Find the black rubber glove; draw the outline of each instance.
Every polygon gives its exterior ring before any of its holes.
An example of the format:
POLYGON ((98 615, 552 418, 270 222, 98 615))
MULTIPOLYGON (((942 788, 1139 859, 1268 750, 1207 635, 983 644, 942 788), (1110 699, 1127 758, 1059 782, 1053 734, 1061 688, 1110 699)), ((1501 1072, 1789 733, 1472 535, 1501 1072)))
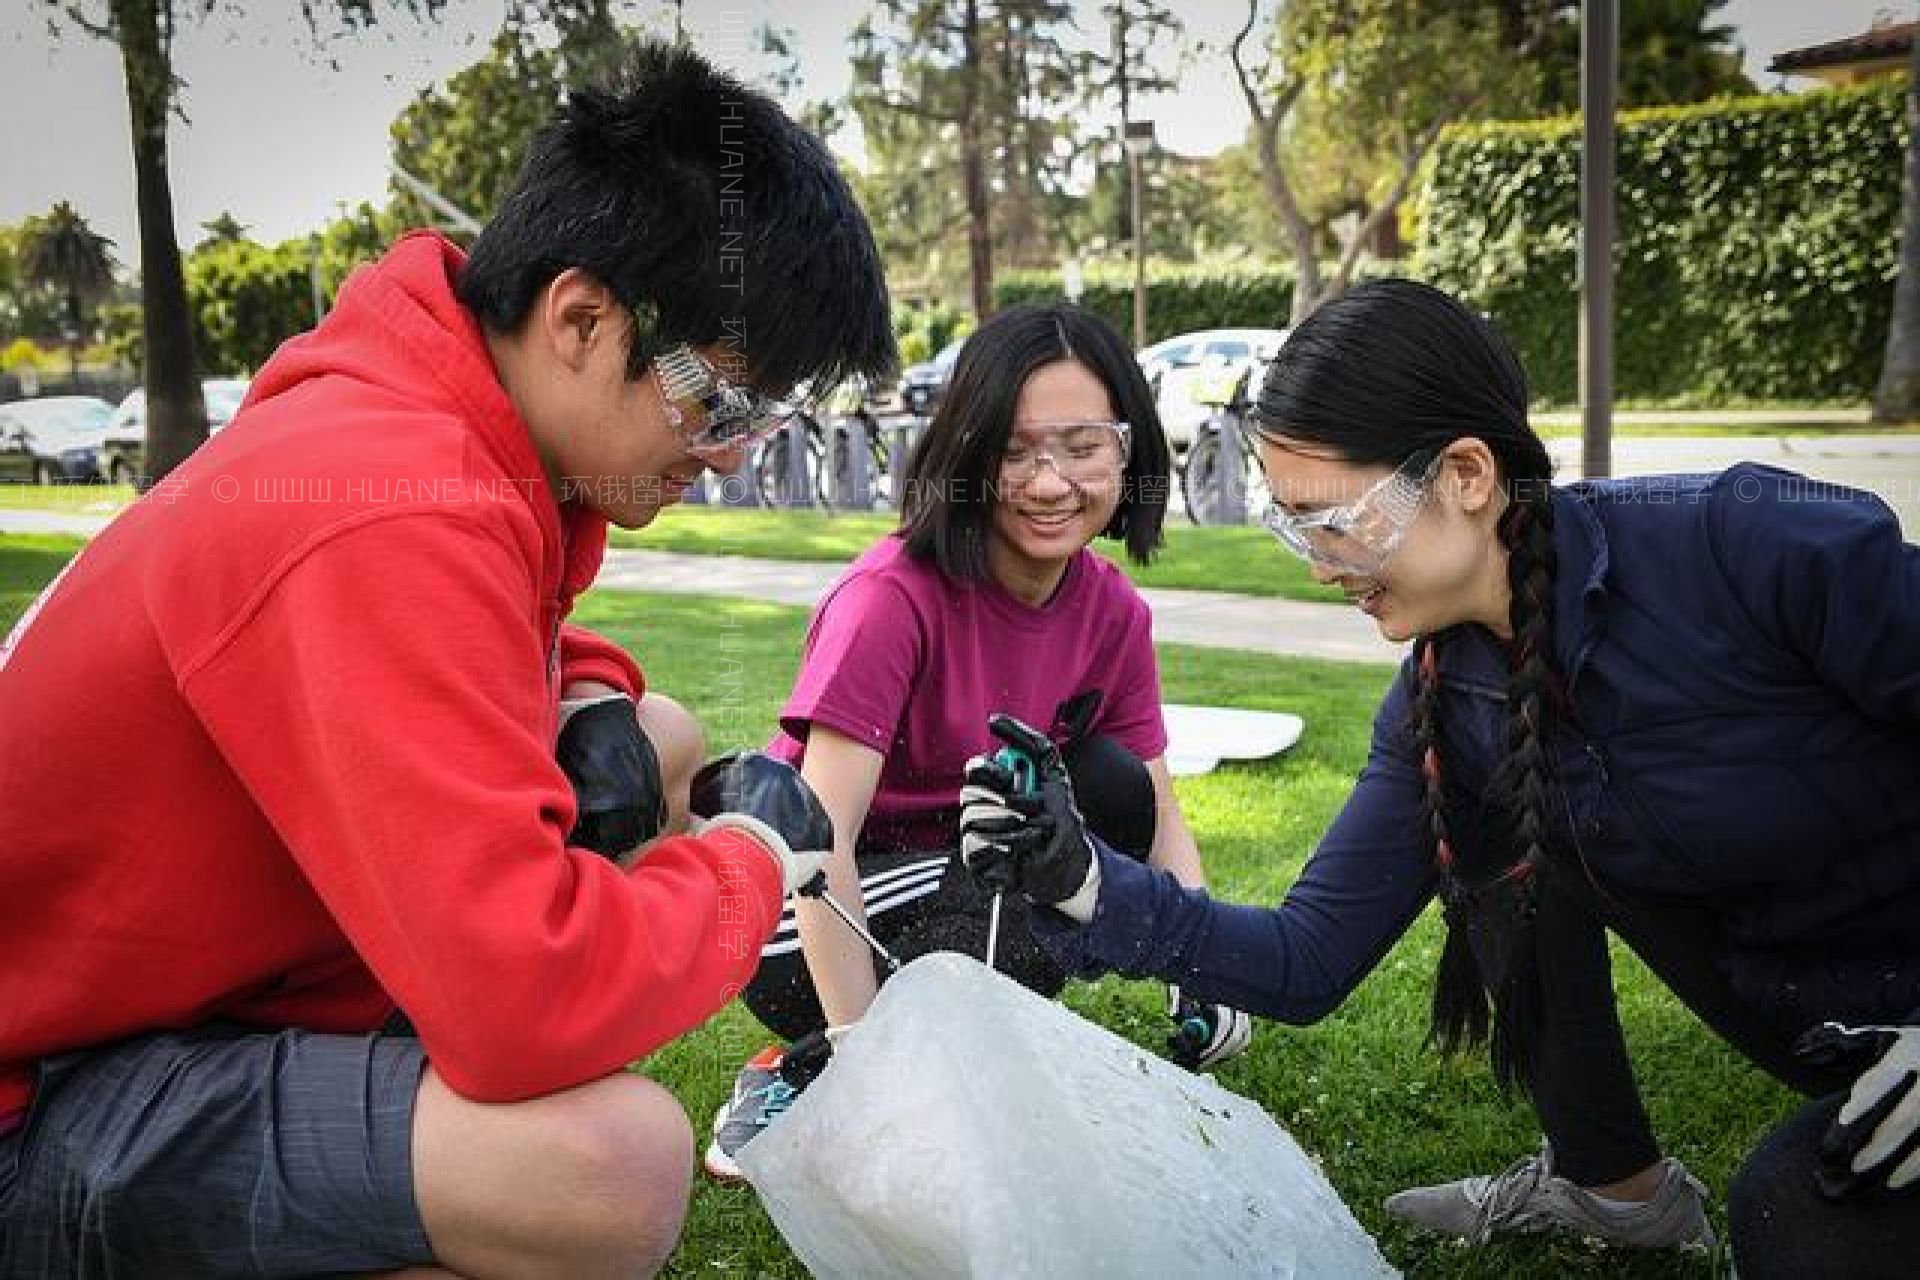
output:
POLYGON ((668 812, 657 754, 638 726, 634 701, 623 695, 611 694, 568 710, 557 741, 556 759, 573 788, 576 801, 576 820, 567 842, 617 861, 664 829, 668 812))
POLYGON ((833 844, 833 825, 820 801, 795 768, 783 761, 755 750, 718 757, 700 768, 690 784, 689 805, 692 813, 710 825, 740 825, 760 838, 781 866, 784 891, 791 894, 816 876, 833 844))
POLYGON ((1039 905, 1051 906, 1084 923, 1091 919, 1099 884, 1099 864, 1074 801, 1072 785, 1057 746, 1044 734, 1008 715, 996 714, 989 719, 990 731, 1032 764, 1032 791, 1022 791, 1022 778, 994 756, 975 756, 967 765, 961 797, 961 857, 969 872, 990 892, 1011 886, 1039 905))

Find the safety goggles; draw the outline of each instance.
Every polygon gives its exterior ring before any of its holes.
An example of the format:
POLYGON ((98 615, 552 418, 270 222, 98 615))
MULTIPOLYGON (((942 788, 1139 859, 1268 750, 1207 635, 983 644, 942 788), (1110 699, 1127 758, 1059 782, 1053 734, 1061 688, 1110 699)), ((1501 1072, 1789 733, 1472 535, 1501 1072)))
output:
POLYGON ((688 451, 697 455, 751 447, 778 431, 800 412, 798 407, 733 381, 688 345, 678 343, 655 355, 652 364, 671 423, 683 436, 688 451))
POLYGON ((1412 456, 1350 504, 1295 515, 1275 502, 1268 505, 1262 520, 1268 530, 1290 552, 1333 573, 1370 578, 1378 574, 1397 551, 1418 514, 1444 460, 1444 454, 1419 454, 1412 456))
POLYGON ((1125 466, 1130 447, 1130 426, 1126 422, 1097 420, 1077 422, 1022 424, 1009 439, 1001 457, 1000 478, 1004 486, 1026 485, 1038 477, 1042 463, 1050 466, 1064 481, 1081 487, 1114 481, 1125 466))

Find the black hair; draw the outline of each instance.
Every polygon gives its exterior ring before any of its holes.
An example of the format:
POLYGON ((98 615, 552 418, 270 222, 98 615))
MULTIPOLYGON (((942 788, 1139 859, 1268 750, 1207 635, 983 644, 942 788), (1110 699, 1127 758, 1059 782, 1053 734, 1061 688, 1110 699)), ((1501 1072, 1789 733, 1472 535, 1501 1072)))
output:
POLYGON ((1496 529, 1508 556, 1510 648, 1506 752, 1486 790, 1484 836, 1473 849, 1455 848, 1448 821, 1437 651, 1445 632, 1414 641, 1411 734, 1424 777, 1423 836, 1432 842, 1448 934, 1434 991, 1429 1036, 1445 1053, 1490 1037, 1493 1068, 1501 1087, 1529 1087, 1533 1039, 1539 1015, 1539 973, 1532 932, 1539 877, 1549 872, 1550 731, 1565 698, 1553 648, 1555 558, 1550 455, 1527 421, 1528 387, 1521 363, 1495 325, 1438 289, 1401 278, 1364 283, 1321 307, 1289 337, 1268 372, 1252 419, 1259 436, 1283 447, 1312 444, 1351 464, 1400 466, 1416 456, 1434 456, 1457 439, 1478 438, 1493 453, 1509 503, 1496 529))
POLYGON ((887 290, 868 222, 824 147, 763 94, 745 87, 685 47, 651 42, 637 44, 606 84, 574 91, 553 121, 536 135, 513 185, 477 239, 457 283, 458 298, 491 332, 517 331, 543 289, 564 270, 577 267, 605 285, 635 315, 628 376, 639 378, 655 353, 672 344, 722 345, 760 387, 781 392, 805 380, 820 394, 850 376, 880 377, 897 363, 887 290))
POLYGON ((996 313, 967 340, 957 357, 943 400, 907 462, 900 531, 911 554, 933 561, 949 578, 978 580, 988 577, 988 536, 998 498, 1000 462, 1012 429, 1018 398, 1028 378, 1039 368, 1064 359, 1080 362, 1104 385, 1117 417, 1130 425, 1130 444, 1120 501, 1102 536, 1124 540, 1130 559, 1144 566, 1161 544, 1172 457, 1150 388, 1130 348, 1108 322, 1089 310, 1068 304, 1015 306, 996 313))

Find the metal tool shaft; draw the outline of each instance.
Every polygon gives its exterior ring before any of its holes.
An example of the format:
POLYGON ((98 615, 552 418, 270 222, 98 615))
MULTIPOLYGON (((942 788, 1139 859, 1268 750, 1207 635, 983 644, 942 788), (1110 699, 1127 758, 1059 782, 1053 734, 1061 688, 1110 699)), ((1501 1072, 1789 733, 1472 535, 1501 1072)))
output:
POLYGON ((1000 924, 1003 893, 995 892, 993 896, 990 911, 990 921, 986 955, 986 966, 991 969, 996 968, 997 944, 1000 924))
POLYGON ((826 890, 824 872, 812 882, 800 888, 799 893, 825 902, 886 964, 890 971, 899 971, 902 963, 851 913, 830 893, 826 890))

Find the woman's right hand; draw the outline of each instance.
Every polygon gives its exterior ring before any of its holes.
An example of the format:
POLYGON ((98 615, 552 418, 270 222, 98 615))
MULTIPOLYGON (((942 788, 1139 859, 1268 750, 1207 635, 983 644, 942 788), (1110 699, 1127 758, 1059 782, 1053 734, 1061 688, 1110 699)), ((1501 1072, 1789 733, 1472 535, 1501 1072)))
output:
POLYGON ((1033 765, 1032 791, 1024 791, 1014 769, 995 755, 979 755, 968 761, 961 797, 961 857, 969 871, 988 891, 1015 889, 1037 904, 1053 907, 1083 924, 1092 918, 1098 895, 1101 867, 1074 801, 1072 784, 1057 746, 1043 733, 1010 716, 996 713, 989 721, 990 731, 1033 765))

